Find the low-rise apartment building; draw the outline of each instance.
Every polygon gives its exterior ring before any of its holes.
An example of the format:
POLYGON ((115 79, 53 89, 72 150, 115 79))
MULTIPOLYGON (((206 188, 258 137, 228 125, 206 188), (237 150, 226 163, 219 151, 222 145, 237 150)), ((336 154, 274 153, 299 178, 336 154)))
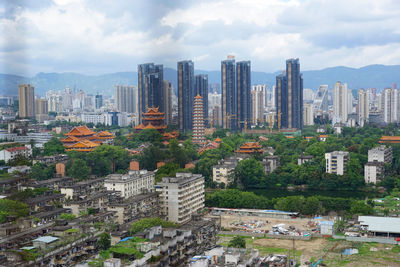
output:
POLYGON ((368 162, 374 162, 374 161, 387 163, 391 164, 392 162, 392 147, 386 147, 385 145, 381 145, 369 150, 368 151, 368 162))
POLYGON ((183 173, 177 173, 175 177, 163 177, 161 182, 156 184, 156 192, 160 193, 159 197, 161 214, 167 218, 167 220, 181 224, 189 221, 194 213, 195 214, 204 208, 204 178, 201 174, 183 173))
POLYGON ((384 171, 385 167, 383 162, 373 161, 375 162, 369 162, 365 164, 364 169, 364 175, 365 183, 371 183, 376 184, 376 182, 379 182, 384 176, 384 171))
POLYGON ((346 171, 346 166, 350 159, 350 155, 349 152, 343 151, 336 151, 329 153, 325 153, 326 165, 326 172, 338 175, 343 175, 346 171))
POLYGON ((271 156, 267 156, 264 158, 263 159, 261 163, 262 163, 264 170, 265 173, 267 174, 271 173, 275 170, 280 166, 280 157, 275 155, 269 155, 271 156))
POLYGON ((140 170, 138 171, 131 171, 127 174, 111 174, 107 176, 104 185, 107 190, 112 191, 119 191, 121 196, 126 199, 137 195, 154 191, 154 179, 155 175, 154 172, 145 170, 140 170))
POLYGON ((237 156, 233 156, 228 158, 220 160, 219 160, 217 165, 213 166, 213 182, 219 183, 223 183, 226 185, 230 184, 232 181, 233 173, 239 161, 240 161, 247 157, 242 156, 242 157, 237 156))
POLYGON ((25 146, 21 146, 19 147, 12 147, 4 149, 0 151, 0 160, 7 162, 14 159, 15 158, 20 155, 25 157, 28 158, 32 155, 32 151, 30 147, 25 146))

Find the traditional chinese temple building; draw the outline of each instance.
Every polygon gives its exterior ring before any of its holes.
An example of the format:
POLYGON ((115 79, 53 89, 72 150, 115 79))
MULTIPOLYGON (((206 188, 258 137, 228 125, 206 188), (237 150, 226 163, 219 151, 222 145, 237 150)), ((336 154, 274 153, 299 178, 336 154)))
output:
POLYGON ((262 153, 263 151, 263 150, 258 142, 248 142, 239 147, 239 149, 235 151, 236 153, 249 154, 258 153, 262 153))
POLYGON ((115 136, 111 133, 107 131, 95 132, 91 130, 85 125, 83 126, 78 126, 73 128, 70 132, 65 134, 66 138, 60 140, 63 144, 67 151, 80 151, 89 152, 94 150, 94 148, 102 144, 107 143, 107 144, 111 143, 115 136))
POLYGON ((165 114, 164 112, 160 112, 158 107, 151 107, 147 109, 147 112, 142 114, 142 123, 135 127, 134 129, 138 132, 145 129, 155 129, 162 133, 166 130, 167 126, 165 124, 164 126, 165 114))
POLYGON ((382 136, 379 141, 379 143, 388 144, 395 144, 400 143, 400 136, 382 136))

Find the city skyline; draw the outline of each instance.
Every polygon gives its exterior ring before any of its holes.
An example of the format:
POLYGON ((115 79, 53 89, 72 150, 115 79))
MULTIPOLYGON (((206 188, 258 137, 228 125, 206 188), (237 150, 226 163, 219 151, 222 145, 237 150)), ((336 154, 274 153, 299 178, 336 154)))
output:
POLYGON ((192 59, 200 70, 217 70, 219 61, 227 54, 234 54, 238 58, 245 58, 252 61, 252 70, 274 72, 282 69, 281 60, 288 58, 298 57, 302 59, 302 70, 320 69, 332 66, 342 66, 357 67, 373 64, 400 64, 400 39, 398 33, 398 17, 395 11, 400 5, 395 1, 324 1, 326 2, 293 0, 287 1, 205 1, 165 2, 139 1, 127 3, 121 2, 110 4, 105 1, 61 0, 35 2, 27 1, 20 5, 8 0, 0 9, 0 26, 3 30, 0 40, 1 61, 0 73, 9 73, 29 76, 39 72, 78 72, 90 74, 135 70, 135 65, 144 62, 161 62, 166 67, 175 67, 178 60, 192 59))

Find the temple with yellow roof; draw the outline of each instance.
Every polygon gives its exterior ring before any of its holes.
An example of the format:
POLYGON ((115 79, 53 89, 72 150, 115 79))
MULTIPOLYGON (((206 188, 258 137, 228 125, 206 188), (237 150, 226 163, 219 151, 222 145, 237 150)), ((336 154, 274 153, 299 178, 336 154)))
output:
POLYGON ((108 144, 112 142, 115 137, 113 134, 107 131, 95 132, 91 130, 85 125, 81 126, 74 127, 69 133, 63 134, 67 137, 60 140, 63 144, 67 151, 79 151, 88 152, 93 151, 96 147, 105 143, 108 144))
POLYGON ((165 132, 165 131, 167 127, 164 123, 165 118, 165 114, 164 112, 160 112, 158 107, 151 107, 147 109, 147 112, 142 114, 142 123, 135 127, 134 129, 138 132, 142 130, 149 129, 155 129, 157 130, 161 133, 165 132))
POLYGON ((263 150, 258 142, 247 142, 239 147, 239 149, 235 151, 236 153, 249 154, 258 153, 262 153, 263 151, 263 150))

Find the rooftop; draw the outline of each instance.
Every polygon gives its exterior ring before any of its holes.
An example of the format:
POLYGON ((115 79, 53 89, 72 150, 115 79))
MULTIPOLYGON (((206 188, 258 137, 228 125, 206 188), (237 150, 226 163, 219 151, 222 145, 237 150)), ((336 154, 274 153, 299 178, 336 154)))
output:
POLYGON ((51 236, 44 236, 33 240, 33 242, 39 242, 50 243, 54 242, 59 239, 59 238, 51 236))
POLYGON ((6 148, 6 151, 10 152, 23 151, 28 150, 28 148, 24 146, 20 146, 22 147, 16 147, 6 148))
POLYGON ((368 230, 372 232, 393 233, 400 233, 400 218, 392 217, 388 217, 368 216, 359 216, 358 219, 361 225, 365 225, 368 226, 368 230))

